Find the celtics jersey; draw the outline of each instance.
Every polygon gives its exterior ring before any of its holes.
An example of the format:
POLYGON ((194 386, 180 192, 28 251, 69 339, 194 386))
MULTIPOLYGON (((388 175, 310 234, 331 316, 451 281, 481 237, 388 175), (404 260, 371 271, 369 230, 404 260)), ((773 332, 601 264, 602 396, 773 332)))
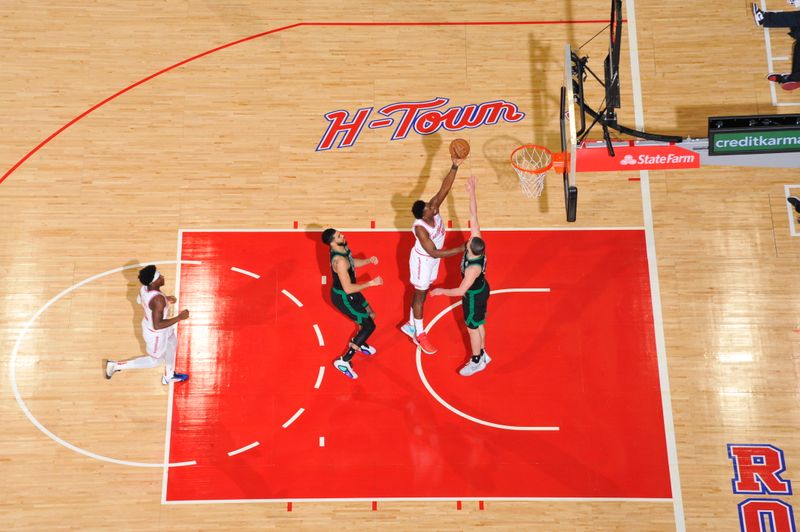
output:
POLYGON ((340 256, 344 257, 348 260, 349 264, 348 272, 351 283, 356 284, 355 266, 350 249, 345 247, 346 253, 335 252, 332 247, 330 250, 330 260, 332 276, 332 287, 339 290, 343 289, 338 273, 333 269, 333 261, 336 256, 340 256))
POLYGON ((467 250, 465 250, 462 258, 461 267, 461 273, 463 277, 467 268, 470 266, 481 266, 481 272, 478 277, 468 289, 468 291, 472 291, 482 289, 485 284, 486 258, 485 254, 479 256, 472 259, 468 259, 467 250))

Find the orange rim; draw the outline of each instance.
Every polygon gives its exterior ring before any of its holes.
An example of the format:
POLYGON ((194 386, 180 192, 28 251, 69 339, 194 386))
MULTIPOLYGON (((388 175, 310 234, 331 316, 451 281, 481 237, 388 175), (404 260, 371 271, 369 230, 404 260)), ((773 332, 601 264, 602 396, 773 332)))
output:
POLYGON ((560 152, 554 153, 546 147, 533 144, 528 144, 516 148, 512 153, 510 157, 510 162, 515 169, 522 172, 534 174, 541 174, 546 172, 553 168, 558 172, 563 172, 565 164, 566 157, 564 152, 560 152), (534 170, 520 167, 515 162, 514 157, 517 152, 526 148, 530 148, 545 152, 550 155, 550 163, 544 167, 534 170))

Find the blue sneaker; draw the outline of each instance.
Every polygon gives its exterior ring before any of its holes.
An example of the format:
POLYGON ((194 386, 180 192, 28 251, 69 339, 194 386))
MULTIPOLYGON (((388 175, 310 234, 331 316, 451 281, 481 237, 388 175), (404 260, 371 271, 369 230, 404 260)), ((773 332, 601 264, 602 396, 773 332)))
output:
POLYGON ((407 335, 416 343, 416 331, 415 327, 411 324, 407 322, 399 329, 403 332, 403 333, 407 335))
POLYGON ((162 377, 162 384, 166 385, 170 383, 187 381, 190 375, 181 373, 175 372, 174 373, 172 378, 168 378, 165 376, 162 377))
POLYGON ((376 354, 377 352, 376 348, 365 343, 361 346, 360 351, 362 354, 371 356, 376 354))
POLYGON ((357 379, 358 377, 352 368, 351 364, 347 361, 344 361, 341 357, 333 361, 334 367, 341 372, 346 376, 351 379, 357 379))

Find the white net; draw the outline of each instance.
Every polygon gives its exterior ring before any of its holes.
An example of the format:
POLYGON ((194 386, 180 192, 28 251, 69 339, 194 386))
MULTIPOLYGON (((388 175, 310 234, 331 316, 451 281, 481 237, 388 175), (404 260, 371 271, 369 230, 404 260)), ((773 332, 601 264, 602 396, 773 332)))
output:
POLYGON ((523 192, 527 197, 540 197, 544 188, 544 180, 547 173, 553 164, 552 152, 546 148, 538 146, 528 145, 519 148, 512 153, 512 164, 520 180, 520 185, 523 192))

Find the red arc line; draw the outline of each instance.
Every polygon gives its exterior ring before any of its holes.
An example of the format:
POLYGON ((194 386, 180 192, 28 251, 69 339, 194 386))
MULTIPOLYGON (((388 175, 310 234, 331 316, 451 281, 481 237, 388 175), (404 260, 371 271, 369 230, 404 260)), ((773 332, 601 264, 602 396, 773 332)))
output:
POLYGON ((506 21, 484 22, 301 22, 281 27, 230 42, 193 56, 172 65, 156 72, 124 88, 91 107, 62 126, 42 141, 25 155, 0 177, 0 185, 24 163, 52 140, 64 131, 99 108, 138 86, 172 70, 206 56, 227 48, 271 34, 303 26, 407 26, 451 26, 490 25, 546 25, 569 24, 586 24, 609 23, 607 20, 570 20, 565 21, 506 21))

